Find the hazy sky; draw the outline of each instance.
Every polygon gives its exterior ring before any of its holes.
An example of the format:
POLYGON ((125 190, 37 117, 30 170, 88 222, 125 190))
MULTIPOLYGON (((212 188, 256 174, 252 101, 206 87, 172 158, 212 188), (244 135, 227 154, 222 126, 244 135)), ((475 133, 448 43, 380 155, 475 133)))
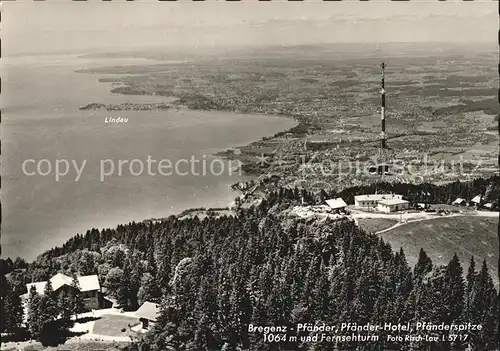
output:
POLYGON ((224 1, 193 2, 189 0, 180 0, 176 2, 161 2, 145 0, 137 0, 133 2, 92 0, 84 2, 65 0, 37 2, 30 0, 18 0, 2 3, 2 54, 9 55, 23 53, 66 51, 88 51, 109 49, 131 49, 149 46, 215 46, 297 44, 336 42, 423 42, 431 41, 454 42, 490 42, 494 44, 497 39, 498 18, 496 1, 449 1, 444 2, 417 0, 406 2, 390 2, 385 0, 328 2, 317 1, 291 2, 276 0, 269 2, 260 2, 253 0, 229 3, 224 1))

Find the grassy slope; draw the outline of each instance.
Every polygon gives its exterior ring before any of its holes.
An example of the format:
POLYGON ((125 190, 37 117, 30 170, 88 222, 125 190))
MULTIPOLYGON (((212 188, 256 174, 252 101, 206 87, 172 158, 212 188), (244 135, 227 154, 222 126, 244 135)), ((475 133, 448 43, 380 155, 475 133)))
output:
POLYGON ((442 218, 406 224, 384 233, 380 235, 396 249, 403 247, 410 264, 415 265, 420 248, 424 249, 436 264, 447 264, 455 252, 459 257, 466 272, 471 255, 475 257, 477 267, 485 258, 492 275, 498 285, 497 274, 498 247, 499 245, 497 235, 498 218, 467 216, 462 217, 442 218))

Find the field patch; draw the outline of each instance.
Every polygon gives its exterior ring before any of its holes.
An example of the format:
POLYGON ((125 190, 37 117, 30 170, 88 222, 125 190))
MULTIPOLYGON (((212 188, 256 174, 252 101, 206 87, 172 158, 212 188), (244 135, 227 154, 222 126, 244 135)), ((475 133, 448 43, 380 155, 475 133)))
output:
POLYGON ((133 325, 139 323, 139 319, 134 317, 107 314, 103 315, 101 319, 95 321, 92 332, 94 334, 109 336, 122 336, 133 335, 134 333, 130 330, 129 325, 133 325))

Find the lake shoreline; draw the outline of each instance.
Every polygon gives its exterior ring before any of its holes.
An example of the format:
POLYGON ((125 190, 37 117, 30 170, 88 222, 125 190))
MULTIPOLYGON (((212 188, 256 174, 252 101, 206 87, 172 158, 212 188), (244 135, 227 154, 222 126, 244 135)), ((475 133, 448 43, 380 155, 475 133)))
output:
MULTIPOLYGON (((248 114, 282 118, 293 120, 296 124, 277 133, 271 136, 264 136, 245 144, 222 149, 214 153, 213 156, 217 156, 227 160, 236 160, 242 163, 244 174, 255 178, 263 174, 255 165, 249 164, 250 160, 256 156, 251 153, 247 153, 245 149, 253 147, 265 148, 269 140, 278 136, 288 135, 292 137, 299 137, 304 135, 304 129, 308 127, 309 123, 307 117, 300 115, 294 115, 283 113, 276 113, 276 111, 266 111, 262 112, 254 111, 241 111, 216 104, 212 104, 196 95, 181 95, 181 96, 152 93, 147 92, 134 88, 133 86, 122 81, 120 77, 112 78, 98 78, 99 83, 111 84, 111 93, 124 96, 148 96, 163 97, 169 101, 166 103, 148 103, 150 104, 135 103, 108 104, 93 102, 81 107, 80 110, 134 111, 168 110, 173 108, 209 112, 219 112, 241 114, 248 114), (125 84, 115 88, 114 84, 125 84), (235 153, 234 150, 243 150, 239 153, 235 153)), ((101 73, 90 70, 76 70, 75 73, 79 74, 98 75, 101 73)), ((122 77, 126 75, 122 73, 116 73, 112 74, 122 77)))
POLYGON ((236 113, 229 111, 205 111, 186 108, 132 110, 135 106, 161 103, 172 104, 172 100, 167 97, 150 96, 125 98, 109 91, 117 86, 100 82, 89 74, 77 74, 71 65, 49 65, 35 65, 31 72, 14 65, 10 73, 17 83, 9 87, 12 97, 6 105, 6 132, 11 135, 6 144, 6 170, 9 175, 5 185, 10 190, 5 199, 4 221, 2 245, 4 255, 14 258, 18 256, 31 261, 47 250, 64 244, 67 240, 92 228, 114 228, 121 224, 171 216, 197 207, 226 208, 240 194, 230 187, 236 182, 250 180, 252 176, 236 172, 231 175, 199 177, 153 177, 146 175, 140 178, 134 177, 129 182, 123 177, 109 178, 110 186, 94 179, 101 159, 136 159, 151 152, 152 159, 188 159, 194 155, 226 161, 219 153, 237 145, 246 145, 294 126, 292 120, 283 116, 267 116, 257 113, 236 113), (26 159, 61 159, 88 161, 85 176, 77 183, 69 176, 56 184, 53 177, 25 177, 19 165, 26 159), (101 109, 85 111, 78 109, 90 102, 98 102, 111 106, 127 103, 126 108, 118 114, 101 109), (106 116, 128 118, 128 123, 104 124, 106 116), (48 81, 49 76, 63 90, 39 89, 48 81), (75 83, 79 89, 65 94, 64 86, 75 83), (37 232, 50 233, 42 242, 38 242, 37 232), (28 87, 33 81, 40 87, 32 92, 28 87), (25 195, 23 189, 34 187, 38 190, 25 195), (33 128, 37 128, 37 137, 30 139, 33 128), (33 140, 28 144, 21 144, 21 140, 33 140), (45 207, 52 203, 50 212, 45 207), (30 221, 25 220, 26 216, 32 216, 30 221), (13 93, 19 88, 19 94, 13 93))
POLYGON ((230 163, 216 154, 237 145, 245 145, 296 125, 292 120, 278 116, 267 116, 257 113, 235 113, 228 111, 201 111, 176 106, 168 109, 149 109, 154 104, 172 104, 173 99, 163 96, 124 96, 109 91, 117 87, 110 82, 98 82, 96 75, 74 73, 78 68, 103 66, 107 63, 103 60, 78 62, 71 57, 48 57, 43 63, 32 60, 15 61, 7 67, 9 76, 4 105, 5 161, 5 199, 2 243, 3 255, 14 258, 18 256, 33 261, 40 254, 54 247, 60 246, 69 239, 92 228, 115 228, 120 224, 176 215, 187 209, 199 207, 226 208, 239 194, 230 187, 236 182, 250 180, 251 176, 235 171, 221 174, 209 172, 198 177, 200 170, 184 175, 190 164, 180 163, 181 174, 175 173, 166 177, 150 175, 146 169, 140 177, 126 170, 122 177, 117 174, 119 160, 134 160, 134 173, 138 172, 136 159, 144 162, 146 155, 155 160, 189 160, 194 156, 198 163, 221 165, 230 163), (68 175, 55 180, 54 171, 48 176, 36 175, 28 176, 22 172, 22 164, 27 159, 46 160, 53 166, 61 158, 80 165, 88 160, 81 179, 77 181, 72 167, 68 175), (104 182, 100 181, 101 161, 109 159, 115 164, 115 171, 104 182), (106 109, 82 110, 89 102, 101 102, 106 107, 120 106, 120 111, 110 111, 106 109), (111 120, 121 118, 129 123, 106 123, 106 119, 111 120), (135 106, 145 106, 149 108, 135 111, 135 106))
MULTIPOLYGON (((145 109, 145 104, 129 103, 125 103, 113 105, 92 102, 82 107, 79 110, 105 109, 109 111, 113 110, 118 111, 122 109, 131 110, 156 110, 167 109, 165 103, 149 104, 145 109), (157 104, 160 108, 154 108, 157 104)), ((232 148, 225 148, 213 154, 213 156, 218 156, 227 160, 244 160, 246 155, 242 153, 241 157, 235 157, 234 150, 244 147, 248 147, 255 144, 265 143, 265 141, 271 137, 264 136, 242 146, 235 146, 232 148)), ((210 108, 204 109, 198 108, 192 109, 189 103, 186 103, 185 99, 173 96, 164 96, 173 100, 168 106, 168 108, 179 108, 193 110, 199 110, 209 112, 217 111, 218 112, 229 112, 239 114, 245 114, 245 112, 227 109, 216 109, 210 108)), ((172 215, 180 218, 194 214, 200 211, 231 211, 234 200, 225 207, 187 207, 172 215)), ((251 114, 291 119, 297 123, 292 127, 286 128, 276 134, 283 135, 287 133, 292 133, 302 122, 301 117, 284 114, 264 113, 257 113, 253 112, 251 114)), ((127 96, 127 95, 140 96, 149 94, 138 94, 133 90, 131 86, 128 85, 111 89, 111 93, 127 96)), ((261 173, 243 170, 243 174, 252 178, 249 180, 255 180, 261 173)), ((151 222, 160 221, 168 217, 143 218, 142 222, 151 222)), ((105 79, 98 79, 99 83, 116 83, 116 79, 107 80, 105 79)), ((229 192, 239 192, 234 187, 235 183, 229 186, 229 192)), ((87 74, 96 74, 92 72, 76 71, 74 73, 87 74)), ((99 228, 102 230, 109 228, 99 228)), ((116 226, 125 224, 120 223, 116 226)))

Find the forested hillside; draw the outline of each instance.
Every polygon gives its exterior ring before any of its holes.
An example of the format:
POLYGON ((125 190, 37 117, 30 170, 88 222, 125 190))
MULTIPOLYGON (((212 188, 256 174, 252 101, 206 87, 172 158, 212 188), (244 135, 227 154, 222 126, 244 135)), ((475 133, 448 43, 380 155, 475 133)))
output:
MULTIPOLYGON (((23 270, 24 261, 2 262, 4 267, 15 269, 10 278, 10 293, 22 293, 27 281, 44 281, 57 272, 85 275, 97 273, 108 295, 114 297, 124 309, 134 309, 145 300, 162 303, 160 321, 144 340, 154 350, 323 350, 346 349, 373 350, 387 349, 432 350, 462 349, 470 344, 475 350, 494 350, 498 315, 498 299, 490 274, 481 256, 464 275, 457 256, 446 266, 435 266, 423 250, 417 265, 409 268, 403 251, 395 251, 375 235, 364 232, 348 219, 318 221, 288 217, 282 212, 304 199, 308 202, 315 200, 312 194, 294 189, 282 189, 272 193, 256 207, 241 210, 234 216, 179 219, 173 216, 157 223, 134 223, 100 231, 95 229, 74 237, 61 247, 48 251, 23 270), (297 323, 304 323, 337 325, 344 322, 363 324, 421 322, 482 324, 483 330, 470 332, 466 341, 429 343, 424 340, 409 342, 387 342, 383 331, 377 333, 381 338, 375 342, 301 342, 300 337, 309 333, 298 333, 298 342, 264 342, 262 334, 248 332, 249 324, 261 326, 286 326, 294 328, 297 323)), ((439 333, 420 331, 421 335, 439 333)))

